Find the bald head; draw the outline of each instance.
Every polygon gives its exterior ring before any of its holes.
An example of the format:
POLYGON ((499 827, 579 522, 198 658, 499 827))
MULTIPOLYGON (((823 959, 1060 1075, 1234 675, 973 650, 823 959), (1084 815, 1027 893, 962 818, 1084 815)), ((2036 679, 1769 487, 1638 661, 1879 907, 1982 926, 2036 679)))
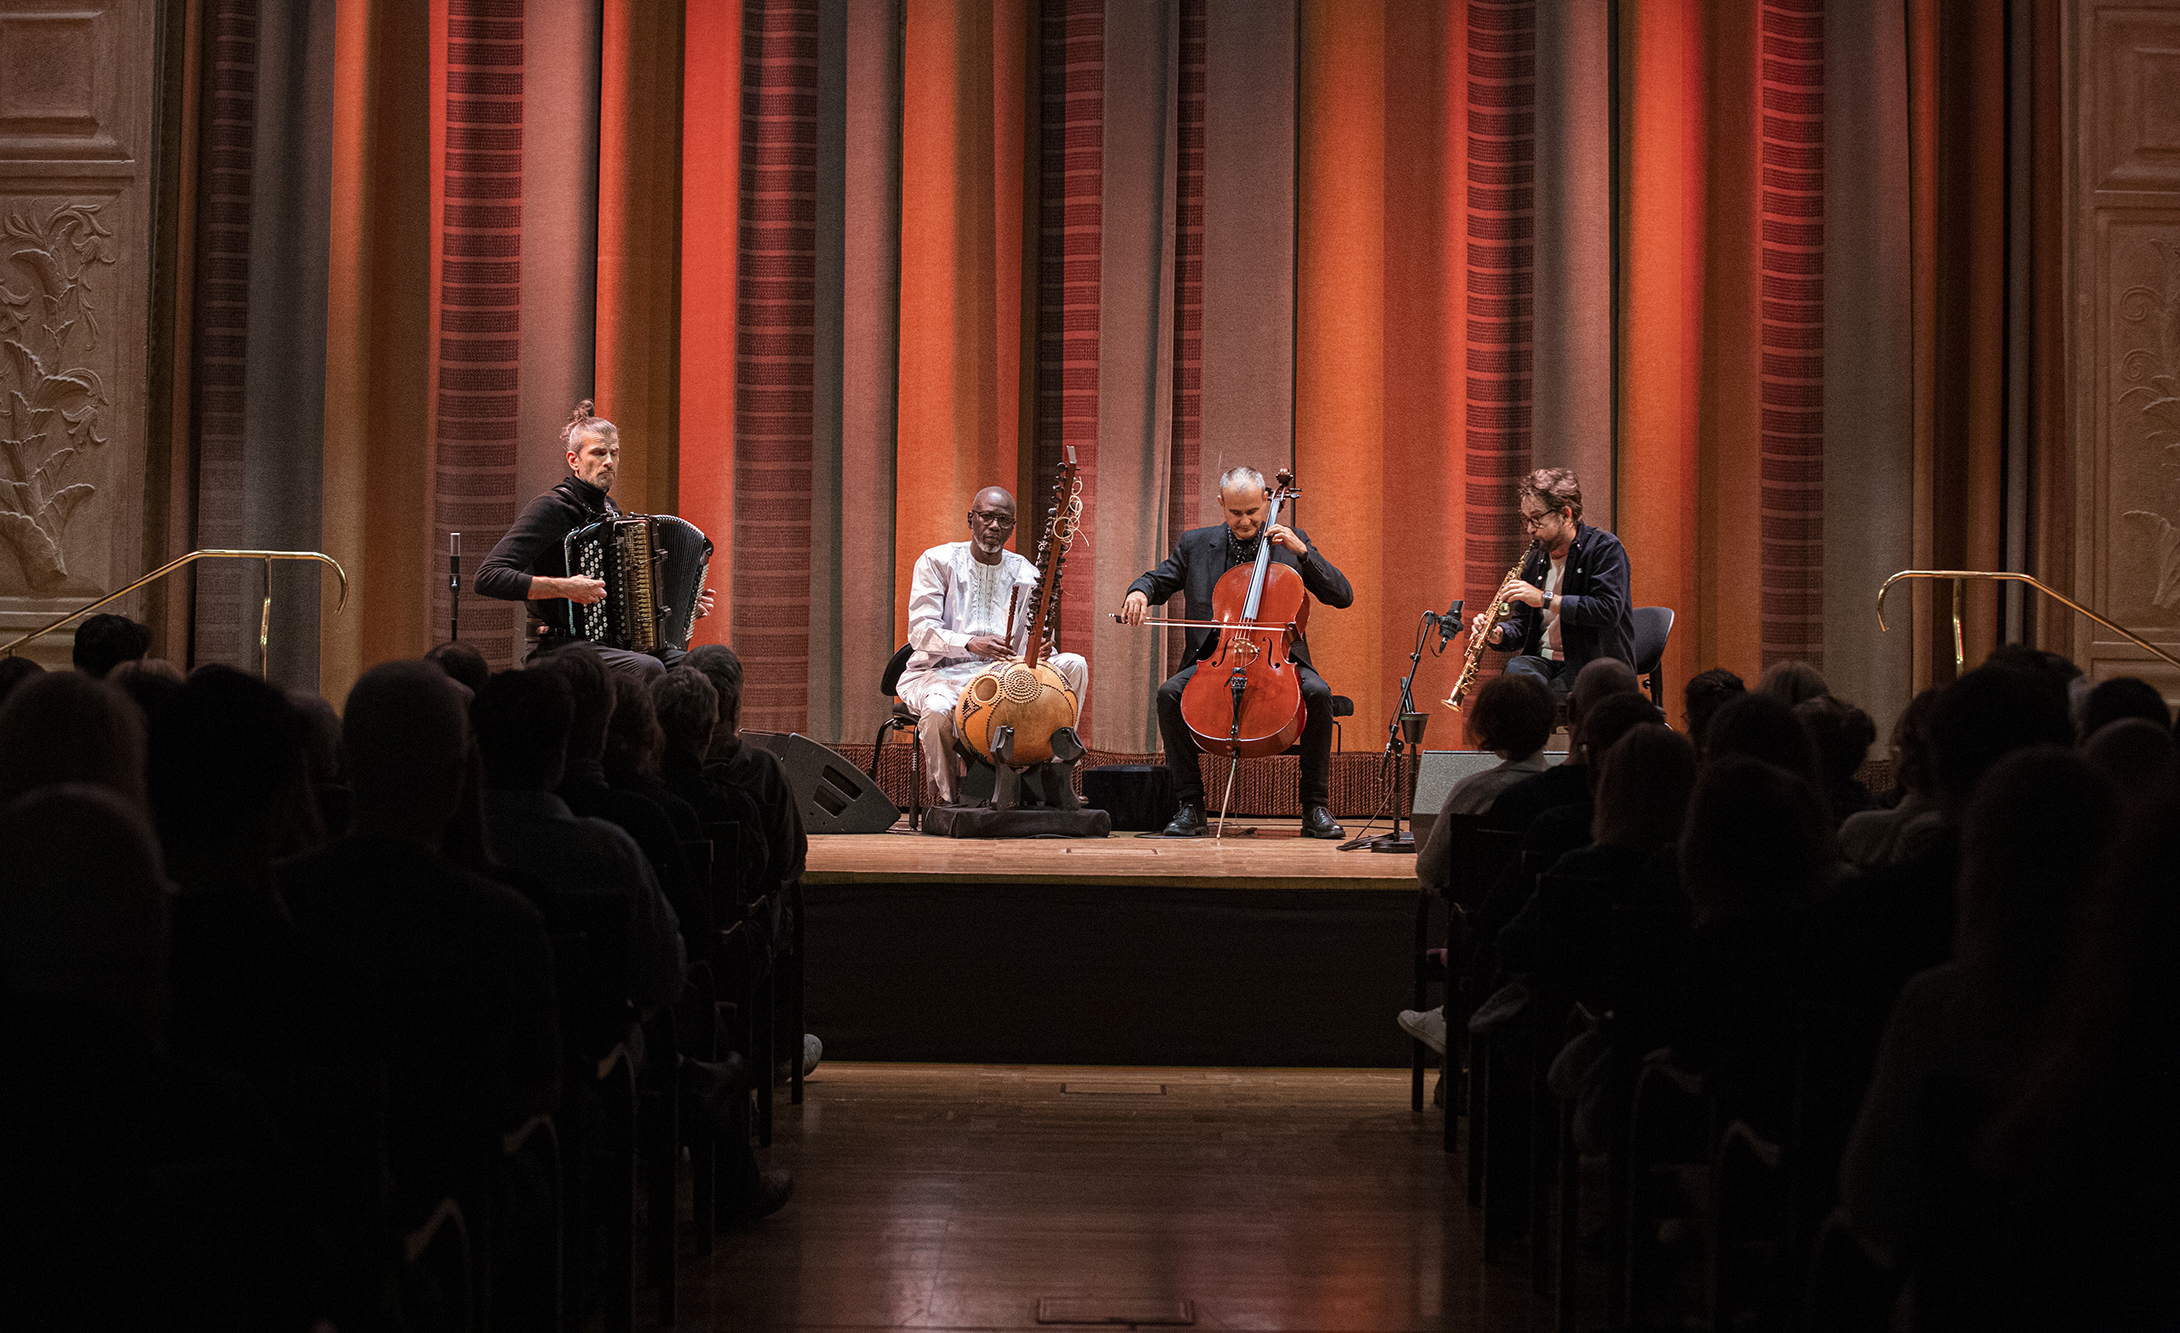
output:
POLYGON ((1004 488, 992 486, 978 492, 967 517, 971 543, 978 558, 988 564, 997 561, 1016 524, 1016 502, 1014 496, 1004 488))
POLYGON ((1569 695, 1568 705, 1571 723, 1578 725, 1581 719, 1599 701, 1614 694, 1635 694, 1640 692, 1639 680, 1632 667, 1617 658, 1601 657, 1585 665, 1578 674, 1569 695))

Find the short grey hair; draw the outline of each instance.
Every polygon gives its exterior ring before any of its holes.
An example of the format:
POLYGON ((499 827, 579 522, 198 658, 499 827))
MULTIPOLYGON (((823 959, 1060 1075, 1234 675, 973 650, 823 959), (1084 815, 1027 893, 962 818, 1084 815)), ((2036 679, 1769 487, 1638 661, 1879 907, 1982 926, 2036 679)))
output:
POLYGON ((1241 465, 1229 469, 1220 476, 1219 487, 1221 493, 1237 485, 1246 483, 1257 488, 1261 491, 1268 490, 1263 474, 1252 467, 1241 465))

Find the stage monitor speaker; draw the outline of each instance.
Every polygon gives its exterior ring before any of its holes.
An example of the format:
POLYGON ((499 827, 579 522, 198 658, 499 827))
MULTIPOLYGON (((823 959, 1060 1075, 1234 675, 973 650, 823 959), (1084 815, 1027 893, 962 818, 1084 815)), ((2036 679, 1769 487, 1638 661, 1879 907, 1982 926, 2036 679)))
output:
MULTIPOLYGON (((1502 762, 1494 752, 1465 750, 1425 750, 1417 758, 1415 795, 1411 815, 1419 845, 1427 837, 1430 823, 1434 822, 1451 788, 1463 778, 1492 769, 1502 762)), ((1545 754, 1547 766, 1556 765, 1565 758, 1565 752, 1549 752, 1545 754)))
POLYGON ((800 733, 791 734, 743 731, 743 739, 772 751, 781 758, 801 812, 805 830, 808 834, 877 833, 890 829, 898 819, 901 811, 872 780, 844 756, 800 733))

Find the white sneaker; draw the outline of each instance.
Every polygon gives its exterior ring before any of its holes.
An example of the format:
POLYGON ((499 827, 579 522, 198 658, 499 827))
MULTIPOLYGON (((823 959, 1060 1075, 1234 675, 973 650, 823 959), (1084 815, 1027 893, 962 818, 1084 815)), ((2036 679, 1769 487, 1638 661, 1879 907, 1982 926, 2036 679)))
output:
POLYGON ((815 1034, 805 1033, 803 1045, 803 1073, 805 1077, 815 1071, 822 1059, 823 1047, 822 1040, 815 1034))
POLYGON ((1398 1024, 1406 1033, 1441 1055, 1446 1052, 1446 1020, 1443 1006, 1427 1011, 1403 1010, 1397 1017, 1398 1024))

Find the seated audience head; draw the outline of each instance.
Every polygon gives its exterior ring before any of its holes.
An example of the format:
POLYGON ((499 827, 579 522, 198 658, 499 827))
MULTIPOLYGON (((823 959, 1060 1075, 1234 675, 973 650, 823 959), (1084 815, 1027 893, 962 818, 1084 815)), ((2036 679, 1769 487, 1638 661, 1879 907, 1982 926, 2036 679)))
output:
POLYGON ((2131 677, 2116 677, 2099 683, 2087 691, 2083 701, 2079 733, 2085 741, 2113 722, 2125 718, 2149 719, 2170 732, 2174 720, 2160 692, 2146 681, 2131 677))
POLYGON ((155 843, 140 814, 107 787, 61 782, 0 806, 0 916, 0 989, 85 1006, 149 1044, 157 1040, 163 1028, 167 889, 155 843))
POLYGON ((1822 800, 1805 779, 1778 767, 1744 755, 1716 755, 1703 766, 1690 799, 1680 842, 1682 881, 1698 924, 1787 911, 1806 902, 1832 870, 1836 855, 1822 800))
POLYGON ((145 805, 145 740, 142 713, 126 694, 102 681, 79 672, 51 672, 31 678, 12 691, 0 708, 0 806, 36 788, 64 782, 79 782, 108 787, 140 811, 145 805))
POLYGON ((1936 778, 1932 745, 1932 730, 1943 693, 1942 687, 1932 686, 1918 692, 1896 720, 1890 743, 1896 785, 1905 793, 1935 796, 1936 778))
POLYGON ((742 662, 732 648, 722 644, 704 644, 689 652, 685 664, 703 673, 717 693, 719 714, 715 740, 728 740, 739 732, 744 679, 742 662))
POLYGON ((1639 726, 1664 723, 1662 712, 1645 696, 1635 693, 1608 695, 1594 702, 1583 714, 1577 725, 1574 738, 1575 750, 1568 761, 1589 765, 1593 790, 1601 760, 1625 734, 1639 726))
POLYGON ((2016 668, 1985 666, 1968 672, 1946 687, 1931 727, 1938 795, 1943 806, 1956 822, 1965 812, 1978 782, 2004 755, 2028 746, 2071 743, 2074 734, 2062 693, 2050 675, 2016 668))
POLYGON ((1877 736, 1874 722, 1858 707, 1827 695, 1797 703, 1793 710, 1807 732, 1814 747, 1824 792, 1837 814, 1851 813, 1846 800, 1877 736))
POLYGON ((2122 798, 2132 804, 2155 793, 2172 775, 2176 749, 2172 730, 2141 717, 2122 717, 2103 726, 2084 743, 2081 752, 2084 759, 2111 783, 2122 798))
POLYGON ((608 765, 640 775, 656 777, 664 744, 649 681, 629 676, 615 676, 615 701, 607 735, 605 758, 608 765))
POLYGON ((652 684, 652 697, 667 756, 700 761, 709 747, 717 725, 719 715, 717 691, 703 671, 683 664, 662 673, 652 684))
POLYGON ((280 853, 299 851, 316 837, 296 827, 310 805, 302 723, 283 692, 230 666, 210 665, 196 671, 149 725, 148 788, 157 828, 171 874, 183 889, 243 888, 280 853))
POLYGON ((347 759, 356 832, 360 834, 401 839, 438 849, 460 805, 472 743, 464 695, 438 666, 421 660, 383 663, 366 671, 349 693, 342 716, 342 740, 347 759))
POLYGON ((448 678, 455 680, 469 690, 472 696, 481 690, 491 674, 489 666, 481 651, 467 642, 452 641, 437 645, 426 653, 424 660, 438 666, 448 678))
POLYGON ((1781 695, 1757 690, 1730 701, 1717 712, 1706 732, 1706 758, 1712 761, 1734 756, 1752 758, 1779 767, 1808 783, 1812 790, 1821 792, 1821 772, 1815 745, 1791 704, 1781 695))
POLYGON ((45 668, 31 659, 11 655, 0 658, 0 703, 4 703, 9 693, 23 681, 34 675, 43 674, 45 668))
POLYGON ((104 677, 106 683, 124 692, 139 706, 148 722, 178 694, 184 680, 183 673, 172 663, 164 659, 146 658, 120 663, 104 677))
POLYGON ((533 792, 550 791, 559 785, 564 772, 575 708, 570 689, 554 671, 532 669, 501 671, 490 677, 471 707, 471 717, 484 764, 486 784, 490 789, 533 792))
POLYGON ((1618 694, 1639 694, 1641 686, 1633 667, 1617 658, 1600 657, 1582 666, 1568 695, 1568 718, 1570 726, 1577 727, 1583 715, 1603 699, 1618 694))
POLYGON ((1549 688, 1541 681, 1528 673, 1502 674, 1486 682, 1477 694, 1468 717, 1469 733, 1478 748, 1499 754, 1502 759, 1521 760, 1542 751, 1552 731, 1555 707, 1549 688))
POLYGON ((1696 775, 1696 754, 1690 741, 1661 724, 1645 723, 1633 727, 1606 751, 1599 770, 1592 826, 1593 839, 1597 844, 1651 851, 1678 840, 1696 775))
POLYGON ((80 623, 75 632, 73 658, 75 670, 101 680, 119 663, 143 658, 150 647, 151 633, 148 627, 125 616, 102 613, 88 617, 80 623))
POLYGON ((311 782, 324 785, 344 785, 346 780, 345 766, 340 744, 341 725, 339 715, 329 702, 314 692, 303 690, 289 690, 286 698, 302 724, 306 764, 311 782))
POLYGON ((1746 683, 1735 673, 1722 667, 1709 669, 1692 676, 1684 687, 1684 723, 1688 737, 1699 755, 1705 753, 1707 728, 1718 709, 1730 700, 1747 692, 1746 683))
POLYGON ((1791 705, 1799 704, 1809 699, 1823 697, 1829 694, 1828 684, 1814 666, 1806 661, 1776 661, 1763 670, 1755 692, 1776 697, 1791 705))
POLYGON ((1957 885, 1957 956, 1994 968, 2005 993, 2036 1009, 2049 994, 2076 932, 2081 901, 2099 873, 2117 822, 2118 794, 2111 783, 2073 751, 2057 746, 2037 746, 2015 751, 1997 762, 1979 785, 1964 820, 1961 870, 1957 885))
POLYGON ((585 642, 565 646, 533 664, 532 670, 541 669, 558 678, 568 690, 573 708, 568 744, 569 760, 597 761, 604 756, 609 726, 615 707, 615 685, 611 674, 597 650, 585 642))

